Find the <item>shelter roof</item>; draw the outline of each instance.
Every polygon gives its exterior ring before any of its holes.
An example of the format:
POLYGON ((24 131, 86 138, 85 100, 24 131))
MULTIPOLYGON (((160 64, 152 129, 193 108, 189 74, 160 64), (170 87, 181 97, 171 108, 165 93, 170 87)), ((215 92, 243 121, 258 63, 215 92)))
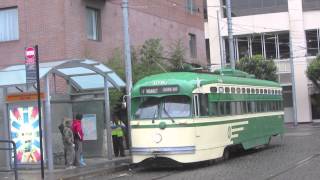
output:
MULTIPOLYGON (((111 69, 105 65, 97 61, 92 60, 88 59, 75 59, 73 60, 68 60, 49 62, 44 62, 39 64, 39 69, 40 79, 51 73, 54 73, 63 78, 70 81, 73 86, 79 90, 83 90, 104 89, 104 77, 107 78, 108 83, 108 87, 113 87, 120 88, 125 86, 125 82, 111 69)), ((22 85, 26 84, 26 75, 25 64, 21 65, 16 65, 10 66, 0 70, 0 87, 4 87, 22 85)))

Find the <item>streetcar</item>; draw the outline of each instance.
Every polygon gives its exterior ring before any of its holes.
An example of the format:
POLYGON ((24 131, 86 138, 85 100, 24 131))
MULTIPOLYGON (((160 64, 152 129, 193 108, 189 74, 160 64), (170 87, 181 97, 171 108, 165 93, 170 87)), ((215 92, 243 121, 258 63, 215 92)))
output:
POLYGON ((218 159, 228 158, 230 151, 233 147, 240 147, 246 150, 264 146, 269 144, 270 140, 273 136, 284 134, 284 115, 282 101, 282 89, 278 83, 270 81, 255 79, 253 75, 241 71, 228 69, 223 69, 210 73, 182 72, 172 72, 153 75, 144 78, 137 82, 132 90, 131 132, 132 144, 132 153, 133 163, 140 163, 150 160, 164 159, 183 164, 218 159))

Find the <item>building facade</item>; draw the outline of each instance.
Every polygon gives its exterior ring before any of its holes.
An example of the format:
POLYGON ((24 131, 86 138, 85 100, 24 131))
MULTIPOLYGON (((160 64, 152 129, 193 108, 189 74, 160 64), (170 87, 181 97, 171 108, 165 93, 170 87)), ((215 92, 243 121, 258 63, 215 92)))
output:
MULTIPOLYGON (((123 45, 122 13, 121 0, 53 0, 49 1, 37 0, 28 1, 22 0, 2 0, 0 4, 0 54, 4 55, 0 59, 0 68, 18 64, 24 64, 24 48, 35 44, 39 46, 40 62, 47 62, 77 59, 90 59, 101 62, 107 62, 113 55, 116 49, 122 49, 123 45)), ((140 47, 146 40, 159 37, 166 53, 172 44, 179 40, 183 41, 186 51, 186 62, 207 65, 205 50, 203 19, 203 0, 189 0, 185 1, 177 0, 129 0, 129 30, 131 42, 131 46, 140 47)), ((84 156, 105 156, 103 137, 103 131, 105 119, 103 115, 104 105, 100 94, 86 95, 73 95, 63 78, 53 76, 54 81, 49 86, 55 91, 51 91, 52 115, 52 138, 55 156, 63 152, 61 137, 58 127, 64 117, 72 117, 73 112, 84 112, 88 114, 96 114, 98 135, 98 140, 84 143, 84 156), (55 94, 60 90, 65 94, 55 94)), ((0 137, 7 138, 9 129, 8 124, 3 118, 10 115, 4 113, 10 105, 7 101, 5 94, 26 92, 32 88, 13 86, 0 93, 0 108, 4 110, 0 112, 0 137)), ((7 157, 0 151, 0 167, 7 157)))
MULTIPOLYGON (((292 122, 294 118, 293 113, 293 99, 296 99, 297 109, 296 115, 298 123, 309 122, 319 119, 318 106, 315 100, 318 96, 318 93, 306 76, 306 70, 309 62, 316 57, 319 52, 319 35, 320 21, 318 17, 320 14, 320 0, 249 0, 247 1, 231 1, 232 11, 232 27, 234 38, 234 48, 236 61, 245 56, 261 55, 267 59, 272 59, 276 62, 279 81, 283 88, 284 96, 285 118, 286 122, 292 122), (293 73, 294 78, 296 93, 292 93, 292 85, 291 76, 293 73), (293 58, 293 71, 290 65, 290 58, 293 58)), ((210 55, 211 64, 220 65, 225 62, 229 64, 228 46, 228 42, 227 38, 228 34, 227 22, 225 8, 225 0, 211 0, 206 2, 207 22, 205 22, 205 33, 207 49, 210 55)))
MULTIPOLYGON (((57 0, 45 2, 40 0, 36 0, 28 2, 21 0, 6 0, 0 2, 0 53, 6 55, 1 61, 0 66, 4 66, 23 63, 24 57, 20 50, 29 45, 38 44, 42 61, 50 61, 77 58, 89 58, 101 61, 107 61, 114 51, 114 49, 123 47, 122 14, 121 1, 97 0, 57 0)), ((187 50, 186 57, 190 62, 202 64, 206 65, 204 38, 203 17, 201 12, 203 8, 201 0, 190 0, 183 2, 176 0, 156 1, 140 0, 129 1, 129 27, 131 42, 131 46, 139 46, 143 44, 145 40, 152 38, 158 38, 162 39, 163 46, 168 47, 172 42, 182 39, 187 50)))

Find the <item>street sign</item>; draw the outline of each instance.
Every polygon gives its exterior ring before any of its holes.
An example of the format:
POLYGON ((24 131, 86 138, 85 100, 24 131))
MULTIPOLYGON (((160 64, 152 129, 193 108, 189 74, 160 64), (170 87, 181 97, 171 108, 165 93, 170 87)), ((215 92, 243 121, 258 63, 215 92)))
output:
POLYGON ((26 77, 26 82, 27 84, 36 83, 37 81, 37 75, 36 58, 36 49, 33 47, 29 47, 25 48, 25 59, 26 77))
POLYGON ((35 57, 35 48, 33 47, 28 47, 27 49, 26 47, 25 55, 27 59, 34 59, 35 57))

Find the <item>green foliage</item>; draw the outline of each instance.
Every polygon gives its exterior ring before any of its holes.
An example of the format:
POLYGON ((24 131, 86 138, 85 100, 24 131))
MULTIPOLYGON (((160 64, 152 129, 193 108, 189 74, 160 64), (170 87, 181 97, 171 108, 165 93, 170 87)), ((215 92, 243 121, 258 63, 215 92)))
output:
POLYGON ((255 75, 256 78, 259 79, 275 81, 277 81, 277 77, 276 73, 277 69, 273 60, 266 60, 260 55, 256 55, 250 58, 248 57, 241 58, 238 63, 237 61, 236 68, 239 70, 247 72, 247 73, 255 75))
MULTIPOLYGON (((133 83, 137 82, 138 80, 150 75, 165 72, 168 67, 164 62, 163 53, 163 48, 161 44, 161 39, 150 39, 145 42, 141 48, 137 50, 135 47, 131 47, 132 74, 133 78, 133 83)), ((123 52, 119 49, 115 49, 112 58, 111 57, 106 65, 116 72, 124 81, 125 79, 125 65, 123 52)), ((122 100, 122 96, 124 95, 124 91, 122 92, 115 89, 110 89, 110 106, 113 111, 118 111, 118 108, 120 108, 122 100)))
POLYGON ((308 67, 306 72, 307 76, 319 90, 320 88, 320 83, 319 85, 320 75, 320 56, 319 56, 311 62, 308 67))
POLYGON ((181 40, 177 40, 174 44, 170 46, 170 50, 169 55, 170 61, 169 61, 171 65, 172 70, 178 71, 184 69, 185 53, 185 48, 182 41, 181 40))
POLYGON ((139 56, 138 54, 137 57, 137 62, 133 64, 133 83, 137 82, 140 79, 147 76, 160 73, 166 72, 168 68, 168 65, 164 62, 163 53, 163 47, 161 44, 161 39, 148 39, 150 40, 146 40, 142 47, 141 47, 139 56))
MULTIPOLYGON (((108 60, 107 66, 113 70, 124 80, 125 78, 125 73, 124 62, 121 54, 121 50, 116 48, 111 59, 108 60)), ((113 88, 114 89, 110 89, 109 93, 110 99, 110 109, 116 111, 116 109, 120 107, 121 105, 121 99, 124 94, 123 92, 113 88)))

